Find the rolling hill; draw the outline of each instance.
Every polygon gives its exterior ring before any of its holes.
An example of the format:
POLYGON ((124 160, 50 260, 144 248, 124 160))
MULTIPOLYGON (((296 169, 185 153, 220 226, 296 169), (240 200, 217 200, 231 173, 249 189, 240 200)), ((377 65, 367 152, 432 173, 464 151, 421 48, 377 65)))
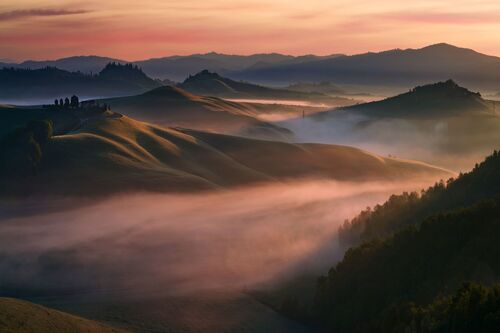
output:
POLYGON ((108 64, 112 62, 123 64, 127 64, 127 61, 107 57, 95 56, 74 56, 53 60, 46 60, 38 61, 30 60, 15 64, 0 64, 0 67, 10 67, 24 69, 42 69, 48 67, 52 67, 71 72, 81 72, 87 74, 98 73, 108 64))
POLYGON ((451 78, 476 89, 497 89, 500 78, 500 58, 479 53, 472 50, 441 43, 417 49, 398 49, 375 53, 368 53, 349 56, 343 56, 321 60, 315 60, 297 64, 278 64, 264 68, 253 68, 231 73, 230 78, 268 84, 288 84, 305 80, 316 82, 332 80, 337 83, 394 86, 414 86, 427 82, 443 80, 451 78))
POLYGON ((450 176, 448 171, 421 163, 390 158, 383 158, 355 148, 342 146, 314 144, 293 144, 281 142, 256 140, 184 129, 164 128, 140 122, 109 111, 101 115, 82 121, 80 128, 63 135, 50 136, 50 122, 35 123, 3 139, 2 160, 10 163, 0 165, 3 184, 2 195, 6 196, 47 194, 56 195, 95 195, 129 191, 150 191, 173 192, 221 188, 254 183, 284 181, 312 178, 321 178, 351 181, 408 179, 418 177, 440 178, 450 176))
POLYGON ((0 69, 0 101, 14 101, 52 103, 54 99, 69 96, 76 94, 82 97, 120 96, 140 93, 162 85, 160 83, 148 77, 138 68, 131 65, 122 65, 114 63, 109 63, 96 75, 83 74, 78 72, 72 72, 50 67, 35 70, 7 68, 0 69))
POLYGON ((405 93, 379 101, 361 104, 345 108, 349 112, 358 112, 370 117, 388 117, 395 118, 442 117, 465 114, 495 114, 495 102, 484 100, 479 93, 472 92, 467 89, 460 86, 452 80, 446 80, 448 81, 416 87, 405 93))
POLYGON ((127 333, 124 330, 116 329, 106 325, 62 312, 38 305, 25 301, 8 298, 0 298, 0 331, 3 333, 33 333, 31 332, 41 333, 127 333))
POLYGON ((265 87, 246 82, 238 82, 221 76, 216 73, 209 72, 208 70, 204 70, 194 75, 189 77, 183 82, 178 85, 179 87, 195 94, 220 97, 224 98, 245 99, 293 100, 312 101, 322 103, 326 103, 332 106, 342 106, 354 104, 356 101, 345 98, 335 97, 315 92, 305 92, 265 87))
POLYGON ((113 98, 100 101, 111 105, 114 111, 127 115, 136 119, 170 127, 181 127, 232 134, 238 134, 271 139, 288 139, 293 135, 289 130, 258 119, 259 115, 267 113, 265 106, 254 106, 250 104, 226 101, 215 97, 205 97, 194 95, 177 87, 163 86, 136 96, 113 98))
POLYGON ((500 113, 497 109, 497 102, 484 99, 480 95, 458 85, 452 80, 417 87, 406 93, 379 101, 355 105, 315 114, 302 119, 288 120, 277 124, 293 131, 297 140, 330 143, 338 143, 357 146, 381 154, 389 154, 423 161, 459 171, 470 169, 477 160, 481 160, 491 151, 498 148, 500 121, 500 113))

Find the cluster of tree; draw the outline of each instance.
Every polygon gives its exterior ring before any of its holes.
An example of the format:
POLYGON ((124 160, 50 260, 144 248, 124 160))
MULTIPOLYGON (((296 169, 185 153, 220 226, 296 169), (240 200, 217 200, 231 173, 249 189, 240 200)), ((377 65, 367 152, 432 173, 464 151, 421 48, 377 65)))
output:
POLYGON ((438 212, 468 206, 483 199, 491 198, 500 195, 500 152, 495 151, 481 163, 476 165, 471 172, 459 175, 456 179, 449 179, 446 183, 442 181, 419 193, 415 192, 392 196, 384 204, 373 207, 369 207, 353 219, 344 223, 339 230, 339 241, 346 248, 367 241, 386 238, 407 226, 417 224, 429 216, 438 212))
POLYGON ((24 126, 17 129, 0 140, 0 175, 16 175, 23 176, 35 174, 42 158, 42 149, 44 144, 48 142, 53 135, 54 129, 52 121, 48 120, 34 120, 29 122, 24 126))
POLYGON ((500 285, 496 285, 488 287, 481 284, 466 282, 454 295, 442 296, 438 297, 430 304, 424 306, 420 306, 410 303, 400 306, 394 314, 393 319, 393 327, 401 327, 401 332, 430 333, 463 333, 478 332, 495 333, 499 331, 500 327, 500 285))
POLYGON ((386 333, 407 332, 423 333, 432 332, 496 332, 500 326, 500 291, 498 287, 488 289, 471 284, 459 289, 466 280, 490 286, 500 282, 500 243, 497 238, 500 233, 500 153, 496 151, 471 171, 445 183, 441 181, 420 194, 412 193, 391 197, 385 204, 366 210, 343 228, 344 238, 349 231, 347 240, 361 245, 349 248, 342 260, 318 281, 313 304, 302 304, 293 296, 283 302, 282 311, 294 318, 337 333, 374 332, 386 333))
POLYGON ((73 108, 77 108, 81 105, 80 104, 78 96, 74 95, 71 98, 71 99, 67 97, 63 100, 62 98, 54 100, 54 105, 57 107, 73 108))

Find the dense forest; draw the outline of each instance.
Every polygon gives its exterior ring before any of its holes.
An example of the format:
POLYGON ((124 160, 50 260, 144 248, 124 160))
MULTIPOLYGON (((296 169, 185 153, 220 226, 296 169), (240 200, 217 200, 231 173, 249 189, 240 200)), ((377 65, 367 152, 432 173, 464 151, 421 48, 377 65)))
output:
POLYGON ((497 238, 500 233, 500 154, 496 151, 471 171, 445 183, 441 182, 419 194, 411 193, 391 197, 385 204, 366 210, 342 228, 343 242, 361 245, 349 248, 342 260, 324 276, 318 279, 313 305, 301 304, 293 296, 283 302, 282 311, 299 320, 337 333, 374 332, 386 333, 407 332, 423 333, 432 332, 497 332, 500 324, 500 287, 494 285, 500 282, 500 243, 497 238))
POLYGON ((363 211, 351 221, 346 221, 339 231, 339 239, 342 245, 347 248, 365 241, 377 239, 383 239, 408 226, 417 224, 429 216, 439 212, 468 206, 483 199, 493 198, 500 195, 500 153, 496 151, 481 163, 476 165, 471 172, 459 175, 456 179, 450 179, 446 182, 439 182, 420 193, 414 192, 391 196, 385 203, 363 211))

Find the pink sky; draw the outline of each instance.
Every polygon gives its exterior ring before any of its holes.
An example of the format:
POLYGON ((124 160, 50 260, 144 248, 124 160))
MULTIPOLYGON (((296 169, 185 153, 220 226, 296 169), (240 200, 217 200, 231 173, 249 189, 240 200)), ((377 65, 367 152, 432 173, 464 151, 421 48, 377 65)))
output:
POLYGON ((0 60, 51 59, 74 55, 85 55, 94 54, 132 60, 178 54, 204 53, 212 51, 235 54, 244 54, 277 52, 296 55, 313 53, 320 54, 345 53, 349 54, 398 48, 416 48, 440 42, 444 42, 474 49, 487 54, 500 55, 500 0, 422 0, 409 3, 398 0, 311 0, 307 1, 283 0, 268 1, 252 0, 145 0, 139 1, 119 0, 56 0, 41 1, 35 0, 3 0, 0 4, 0 60))

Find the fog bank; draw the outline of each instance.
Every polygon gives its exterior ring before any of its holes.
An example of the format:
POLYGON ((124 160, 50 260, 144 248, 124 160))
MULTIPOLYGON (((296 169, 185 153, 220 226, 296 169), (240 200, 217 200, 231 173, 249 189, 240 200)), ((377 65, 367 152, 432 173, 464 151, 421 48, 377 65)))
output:
POLYGON ((100 290, 123 288, 132 290, 159 289, 170 294, 212 289, 239 290, 292 277, 307 270, 320 271, 333 264, 343 254, 338 251, 335 235, 338 225, 369 205, 384 201, 390 194, 423 187, 423 183, 354 183, 318 181, 250 187, 226 192, 181 195, 137 194, 116 197, 81 207, 68 210, 69 200, 63 201, 66 211, 51 211, 30 216, 4 217, 0 223, 0 284, 4 289, 65 291, 84 290, 100 290))

